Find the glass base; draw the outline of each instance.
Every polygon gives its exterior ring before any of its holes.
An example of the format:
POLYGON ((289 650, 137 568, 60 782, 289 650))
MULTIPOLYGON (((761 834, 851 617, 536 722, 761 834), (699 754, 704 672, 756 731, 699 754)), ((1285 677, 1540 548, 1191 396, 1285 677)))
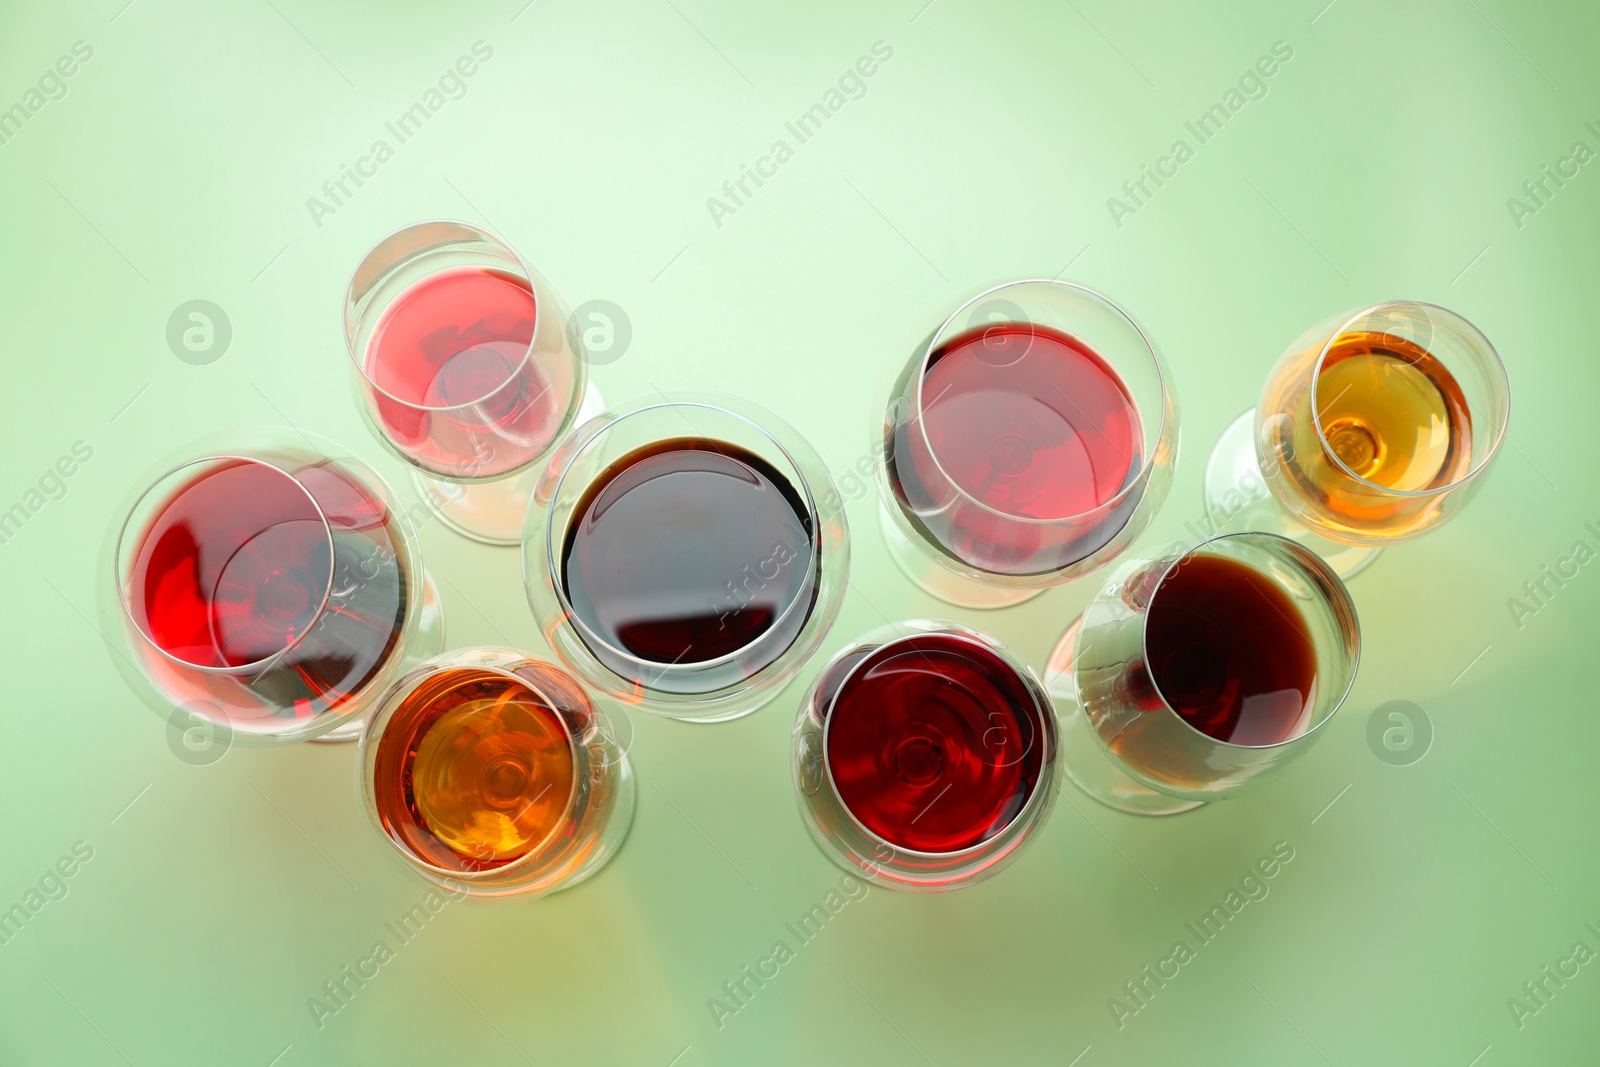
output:
POLYGON ((1345 544, 1320 536, 1301 523, 1272 496, 1261 474, 1255 449, 1254 428, 1256 409, 1252 408, 1233 421, 1221 435, 1208 460, 1204 481, 1205 516, 1199 530, 1189 532, 1203 534, 1202 539, 1224 532, 1257 531, 1280 534, 1301 544, 1323 558, 1341 578, 1350 578, 1366 568, 1380 552, 1380 548, 1345 544))
MULTIPOLYGON (((499 546, 520 546, 529 503, 545 470, 542 465, 536 464, 518 474, 498 480, 472 483, 460 483, 440 480, 413 469, 412 476, 413 485, 434 516, 455 532, 477 542, 499 546)), ((586 385, 584 396, 572 425, 578 426, 604 411, 604 402, 592 382, 586 385)))
POLYGON ((1068 627, 1048 659, 1044 681, 1054 704, 1060 729, 1060 756, 1065 775, 1087 795, 1105 805, 1127 813, 1152 816, 1178 814, 1203 806, 1205 802, 1179 799, 1152 789, 1123 772, 1107 753, 1079 700, 1072 666, 1077 635, 1082 620, 1081 616, 1068 627))
MULTIPOLYGON (((422 606, 414 632, 407 636, 408 645, 398 673, 403 674, 424 660, 437 655, 444 650, 444 631, 441 601, 431 576, 424 572, 422 606)), ((372 706, 328 733, 309 739, 314 742, 340 743, 358 740, 377 701, 372 706)))
POLYGON ((1039 595, 1043 590, 992 585, 970 579, 947 570, 928 558, 910 541, 895 523, 886 506, 880 504, 879 512, 880 528, 891 557, 899 568, 909 579, 936 598, 961 607, 977 609, 997 609, 1021 604, 1039 595))

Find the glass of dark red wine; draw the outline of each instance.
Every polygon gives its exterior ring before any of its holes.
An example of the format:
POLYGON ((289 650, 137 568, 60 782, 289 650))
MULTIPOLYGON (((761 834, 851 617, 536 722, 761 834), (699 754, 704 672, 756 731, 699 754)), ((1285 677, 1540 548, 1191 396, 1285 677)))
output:
POLYGON ((123 638, 113 657, 133 688, 178 730, 204 744, 278 744, 306 740, 353 740, 377 695, 409 664, 438 652, 443 636, 438 598, 422 566, 413 526, 378 473, 331 441, 294 431, 259 427, 207 439, 158 464, 125 502, 104 553, 100 610, 105 633, 123 638))
POLYGON ((836 655, 819 673, 802 702, 792 735, 792 771, 803 820, 822 851, 844 868, 887 888, 925 892, 951 891, 992 877, 1018 856, 1050 812, 1056 794, 1057 724, 1046 688, 1025 664, 991 636, 953 622, 913 620, 876 628, 836 655))
POLYGON ((1314 743, 1355 682, 1360 641, 1357 613, 1343 582, 1325 560, 1298 543, 1273 533, 1224 534, 1167 557, 1123 561, 1081 616, 1069 627, 1050 657, 1045 678, 1060 715, 1065 773, 1090 796, 1121 811, 1151 815, 1173 814, 1237 794, 1280 770, 1314 743))
POLYGON ((893 559, 910 578, 943 600, 968 608, 1010 606, 1101 567, 1126 548, 1147 524, 1165 497, 1177 448, 1177 410, 1161 360, 1143 330, 1119 306, 1087 288, 1060 281, 1032 280, 1004 284, 974 296, 932 332, 896 376, 875 442, 881 478, 881 525, 893 559))
POLYGON ((490 544, 517 545, 540 463, 566 429, 601 408, 588 383, 580 331, 569 328, 570 311, 560 293, 503 240, 483 228, 457 221, 427 221, 404 227, 380 241, 361 261, 350 281, 344 303, 344 331, 361 409, 375 435, 411 467, 418 491, 439 518, 462 535, 490 544))
POLYGON ((626 704, 682 720, 716 721, 746 714, 772 698, 819 645, 838 613, 848 576, 848 536, 842 509, 821 506, 838 497, 825 465, 802 437, 771 413, 739 399, 704 396, 668 397, 598 417, 578 428, 553 456, 536 500, 549 508, 530 507, 524 547, 524 580, 534 612, 558 657, 594 688, 626 704))
POLYGON ((622 847, 634 810, 635 784, 630 765, 606 715, 597 710, 576 679, 555 666, 510 648, 473 648, 442 654, 408 671, 383 695, 361 738, 359 765, 364 806, 374 829, 409 868, 458 899, 525 899, 572 887, 597 873, 622 847))

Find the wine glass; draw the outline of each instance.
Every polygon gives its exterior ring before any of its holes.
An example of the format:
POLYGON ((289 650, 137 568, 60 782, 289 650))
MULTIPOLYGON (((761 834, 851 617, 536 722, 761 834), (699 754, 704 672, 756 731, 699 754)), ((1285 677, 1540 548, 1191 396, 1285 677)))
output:
POLYGON ((489 544, 517 545, 529 498, 540 474, 536 467, 567 428, 600 409, 599 397, 588 384, 582 340, 562 295, 503 240, 485 229, 463 222, 439 220, 411 224, 384 238, 365 256, 352 276, 344 302, 344 331, 361 409, 374 434, 411 467, 416 488, 437 516, 458 533, 489 544))
POLYGON ((662 397, 591 421, 578 428, 556 451, 528 516, 522 568, 529 601, 550 645, 565 664, 594 688, 624 703, 680 720, 717 721, 747 714, 772 698, 820 643, 838 613, 847 582, 849 549, 845 517, 828 470, 806 441, 773 414, 743 400, 703 395, 662 397))
POLYGON ((792 773, 802 818, 820 849, 838 864, 884 887, 919 892, 949 892, 992 877, 1018 856, 1050 812, 1056 793, 1057 724, 1047 693, 1031 669, 993 637, 952 621, 912 620, 876 628, 837 654, 818 674, 801 703, 791 739, 792 773))
POLYGON ((424 570, 412 522, 377 472, 333 442, 285 428, 256 428, 212 436, 157 464, 124 503, 102 556, 99 606, 104 632, 123 638, 114 660, 133 689, 179 730, 196 730, 212 743, 275 744, 307 740, 352 740, 360 730, 359 718, 406 665, 438 652, 443 637, 438 597, 424 570))
POLYGON ((993 608, 1016 604, 1105 565, 1142 532, 1166 495, 1177 450, 1177 408, 1160 358, 1142 329, 1109 299, 1082 286, 1051 279, 1002 284, 970 299, 930 335, 897 375, 874 443, 881 493, 880 523, 891 554, 904 573, 933 595, 962 607, 993 608))
POLYGON ((1328 564, 1298 543, 1275 534, 1248 532, 1220 535, 1171 556, 1123 561, 1052 652, 1044 678, 1060 717, 1066 775, 1090 796, 1118 810, 1147 815, 1174 814, 1238 793, 1303 753, 1318 737, 1355 682, 1360 640, 1355 608, 1343 583, 1328 564))
POLYGON ((595 874, 621 847, 633 815, 635 784, 630 765, 605 716, 596 709, 576 680, 557 668, 512 648, 474 648, 442 654, 415 667, 386 691, 362 735, 359 750, 360 791, 372 826, 406 865, 456 898, 492 899, 537 896, 574 886, 595 874))
POLYGON ((1463 317, 1442 307, 1414 301, 1392 301, 1330 318, 1305 331, 1275 363, 1257 407, 1243 414, 1224 431, 1208 462, 1204 485, 1208 523, 1215 530, 1257 529, 1285 534, 1312 548, 1348 579, 1372 562, 1382 545, 1421 535, 1457 513, 1476 490, 1503 440, 1509 416, 1509 386, 1502 362, 1489 340, 1463 317))

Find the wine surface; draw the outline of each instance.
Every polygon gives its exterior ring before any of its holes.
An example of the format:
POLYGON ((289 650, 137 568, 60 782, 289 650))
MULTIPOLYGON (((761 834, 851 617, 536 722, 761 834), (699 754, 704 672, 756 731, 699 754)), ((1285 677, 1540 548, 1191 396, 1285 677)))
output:
POLYGON ((848 677, 825 679, 818 692, 833 694, 827 714, 826 755, 832 780, 846 808, 868 830, 897 847, 928 853, 948 853, 979 845, 1003 831, 1024 807, 1040 780, 1044 755, 1036 701, 1029 684, 992 650, 964 634, 934 633, 902 638, 835 665, 834 670, 848 677))
POLYGON ((281 714, 300 717, 330 710, 374 676, 397 646, 406 611, 407 579, 400 562, 402 548, 387 507, 352 475, 327 460, 298 468, 295 479, 271 464, 241 458, 208 465, 174 491, 154 513, 133 556, 126 592, 135 623, 161 651, 188 668, 230 669, 281 714))
POLYGON ((1385 488, 1413 492, 1447 485, 1466 474, 1471 454, 1471 416, 1459 385, 1438 359, 1414 343, 1386 334, 1355 332, 1342 335, 1330 348, 1316 382, 1315 398, 1324 435, 1333 453, 1356 475, 1385 488))
POLYGON ((375 759, 374 793, 386 829, 419 858, 451 870, 482 870, 504 865, 532 851, 559 829, 568 812, 577 771, 572 746, 560 716, 547 700, 527 684, 494 672, 459 667, 426 678, 394 711, 383 733, 375 759))
MULTIPOLYGON (((930 354, 921 385, 921 411, 900 419, 890 440, 889 473, 895 493, 911 521, 923 529, 931 541, 965 562, 1000 573, 1042 572, 1067 566, 1099 549, 1125 525, 1140 499, 1137 490, 1116 501, 1142 471, 1144 444, 1138 411, 1124 383, 1101 355, 1080 339, 1037 323, 1003 323, 972 329, 951 338, 930 354)), ((904 394, 907 405, 916 405, 915 383, 907 381, 904 394)))
POLYGON ((509 470, 545 450, 568 397, 559 394, 528 354, 536 326, 536 300, 528 281, 502 271, 470 266, 444 269, 415 281, 385 308, 368 341, 365 362, 366 375, 381 392, 372 396, 380 423, 390 440, 422 462, 444 472, 473 476, 490 475, 509 470))
POLYGON ((1303 733, 1309 724, 1317 678, 1317 657, 1304 617, 1291 598, 1266 575, 1236 560, 1202 553, 1186 559, 1167 576, 1151 598, 1145 629, 1146 664, 1157 691, 1184 720, 1208 736, 1237 745, 1260 746, 1281 743, 1303 733))
POLYGON ((575 615, 600 644, 627 655, 601 658, 622 675, 649 684, 661 671, 620 661, 628 657, 656 666, 704 663, 747 650, 740 668, 751 674, 783 652, 804 623, 815 596, 817 563, 810 512, 794 486, 766 460, 738 446, 708 438, 688 437, 659 441, 622 456, 586 489, 567 528, 560 563, 560 582, 575 615), (776 627, 788 638, 762 651, 750 649, 776 627))

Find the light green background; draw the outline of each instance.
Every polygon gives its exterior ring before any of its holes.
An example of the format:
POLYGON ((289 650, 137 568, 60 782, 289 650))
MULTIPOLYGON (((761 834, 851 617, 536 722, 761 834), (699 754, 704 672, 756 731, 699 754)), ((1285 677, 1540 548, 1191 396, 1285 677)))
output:
MULTIPOLYGON (((725 0, 321 4, 300 0, 7 3, 0 17, 0 108, 12 104, 79 39, 94 55, 0 152, 0 324, 6 380, 0 507, 10 507, 80 438, 95 457, 0 550, 5 682, 0 908, 17 901, 79 839, 95 856, 0 954, 0 1062, 7 1064, 934 1064, 1588 1064, 1600 1059, 1600 963, 1590 963, 1519 1031, 1505 1002, 1600 923, 1594 674, 1600 564, 1589 563, 1519 628, 1506 601, 1581 539, 1597 550, 1595 323, 1600 165, 1588 165, 1519 229, 1505 201, 1600 123, 1599 16, 1592 4, 1440 3, 1136 4, 819 3, 758 10, 725 0), (448 909, 319 1031, 305 1003, 425 893, 370 834, 354 798, 350 747, 235 750, 210 767, 175 759, 161 721, 127 692, 92 629, 94 558, 116 502, 154 458, 207 431, 285 419, 341 440, 399 478, 350 402, 338 314, 347 274, 371 242, 400 224, 438 215, 492 223, 575 302, 608 298, 632 317, 633 347, 595 376, 610 398, 709 386, 758 399, 800 428, 841 476, 863 454, 882 370, 917 324, 988 283, 1065 272, 1131 308, 1170 360, 1185 441, 1175 486, 1146 543, 1174 538, 1200 516, 1199 479, 1211 441, 1255 396, 1278 351, 1306 325, 1341 309, 1401 295, 1458 308, 1498 343, 1514 385, 1512 432, 1487 486, 1457 522, 1386 554, 1354 583, 1366 642, 1357 686, 1320 746, 1261 792, 1167 821, 1120 816, 1067 788, 1029 852, 997 880, 942 898, 874 892, 844 910, 720 1031, 705 1003, 839 882, 796 815, 787 767, 791 712, 810 670, 758 715, 713 728, 635 719, 639 810, 625 849, 590 885, 537 902, 448 909), (1272 886, 1120 1031, 1106 1004, 1278 840, 1297 852, 1272 886), (1105 200, 1156 158, 1279 39, 1295 56, 1144 208, 1115 226, 1105 200), (315 226, 305 203, 481 38, 494 56, 347 204, 315 226), (705 203, 881 39, 894 57, 735 214, 715 225, 705 203), (1365 741, 1369 712, 1392 698, 1421 704, 1437 730, 1432 752, 1408 768, 1380 763, 1365 741), (232 347, 210 366, 181 363, 164 340, 171 311, 191 298, 216 301, 232 319, 232 347)), ((471 545, 434 523, 422 534, 429 568, 443 583, 450 643, 543 645, 522 596, 516 552, 471 545)), ((824 653, 889 618, 945 613, 888 564, 869 495, 853 502, 853 587, 824 653)), ((1092 592, 1093 578, 1009 611, 968 615, 1038 664, 1092 592)))

